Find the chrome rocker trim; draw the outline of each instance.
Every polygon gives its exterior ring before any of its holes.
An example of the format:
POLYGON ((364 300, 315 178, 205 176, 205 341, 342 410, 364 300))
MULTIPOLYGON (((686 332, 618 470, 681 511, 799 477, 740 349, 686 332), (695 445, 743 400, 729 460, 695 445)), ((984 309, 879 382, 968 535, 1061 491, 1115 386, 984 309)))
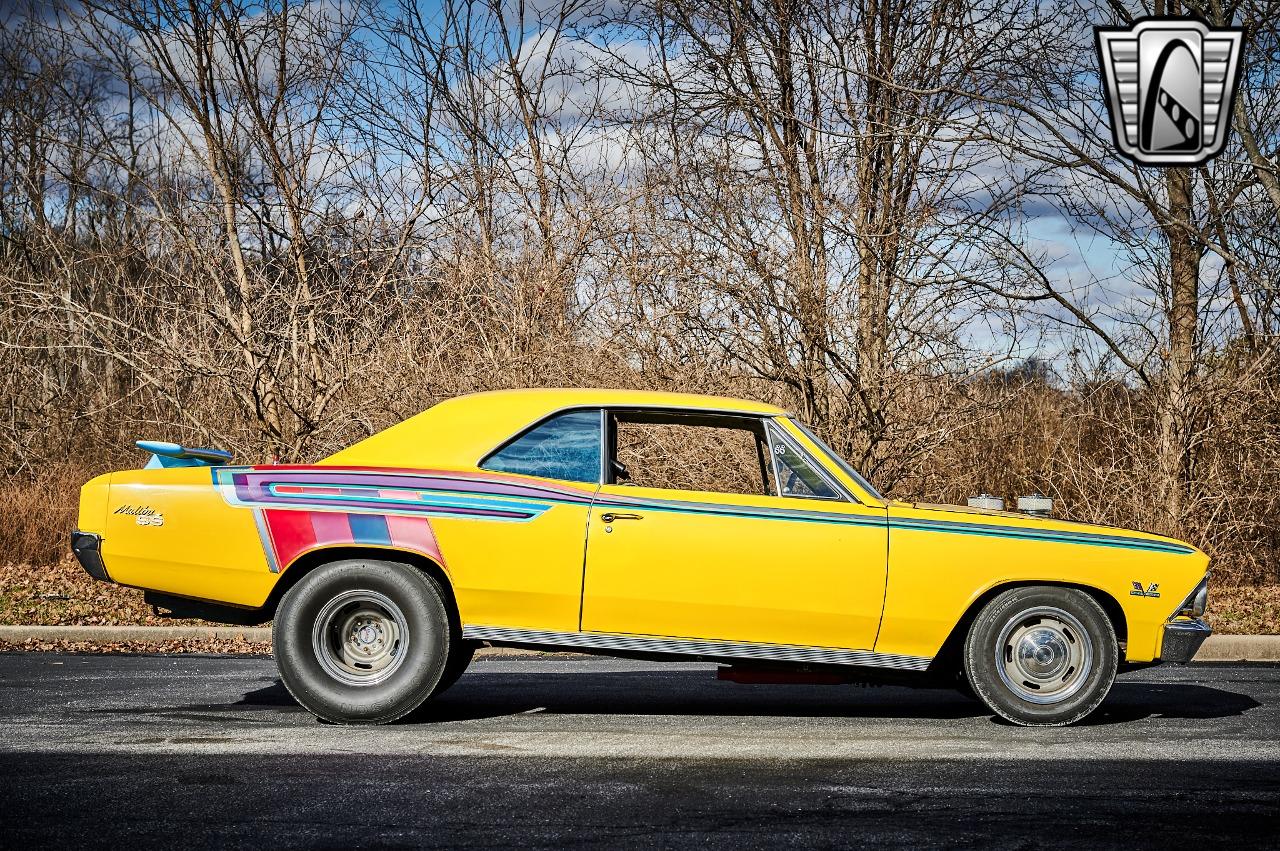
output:
POLYGON ((464 639, 526 645, 532 645, 721 658, 739 658, 802 663, 862 666, 917 671, 927 670, 932 658, 883 653, 873 651, 682 638, 653 637, 589 632, 569 632, 467 625, 462 630, 464 639))

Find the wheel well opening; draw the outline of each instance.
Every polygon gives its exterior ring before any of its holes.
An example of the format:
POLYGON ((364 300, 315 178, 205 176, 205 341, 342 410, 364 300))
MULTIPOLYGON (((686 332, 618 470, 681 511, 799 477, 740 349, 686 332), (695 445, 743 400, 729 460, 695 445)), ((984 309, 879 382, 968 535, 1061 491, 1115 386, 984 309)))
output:
POLYGON ((456 634, 460 634, 460 618, 457 604, 450 581, 441 566, 433 560, 421 554, 411 551, 352 546, 319 549, 302 555, 285 568, 263 607, 264 613, 274 618, 280 599, 306 575, 318 567, 337 561, 353 559, 364 559, 404 564, 414 568, 433 578, 443 591, 451 625, 456 634))
POLYGON ((1121 660, 1125 657, 1127 638, 1127 622, 1122 608, 1117 600, 1109 594, 1095 587, 1067 582, 1033 581, 1003 583, 994 587, 985 592, 970 605, 951 632, 930 667, 931 673, 957 676, 960 672, 964 641, 972 623, 979 613, 992 599, 1008 590, 1021 587, 1055 587, 1072 588, 1089 594, 1103 608, 1115 631, 1121 650, 1121 660))

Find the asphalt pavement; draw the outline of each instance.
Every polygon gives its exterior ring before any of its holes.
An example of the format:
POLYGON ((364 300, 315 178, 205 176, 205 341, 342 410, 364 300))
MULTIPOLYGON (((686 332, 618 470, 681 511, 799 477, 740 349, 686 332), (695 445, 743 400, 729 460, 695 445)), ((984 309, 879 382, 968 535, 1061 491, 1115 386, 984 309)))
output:
POLYGON ((267 657, 109 656, 0 653, 0 847, 350 848, 355 847, 569 848, 932 847, 1031 848, 1146 847, 1228 842, 1237 847, 1277 847, 1280 827, 1280 665, 1167 666, 1124 675, 1091 722, 1065 729, 1022 729, 998 721, 979 705, 952 691, 861 686, 747 685, 716 681, 713 667, 571 657, 481 661, 413 723, 379 729, 321 725, 292 701, 267 657))

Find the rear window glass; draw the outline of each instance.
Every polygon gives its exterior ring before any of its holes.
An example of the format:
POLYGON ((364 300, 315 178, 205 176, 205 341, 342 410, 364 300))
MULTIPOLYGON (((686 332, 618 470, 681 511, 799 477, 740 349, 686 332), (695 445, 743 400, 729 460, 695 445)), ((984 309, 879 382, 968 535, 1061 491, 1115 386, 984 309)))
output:
POLYGON ((601 416, 598 410, 568 412, 557 415, 534 428, 491 455, 480 465, 486 470, 589 483, 599 482, 601 466, 601 416))

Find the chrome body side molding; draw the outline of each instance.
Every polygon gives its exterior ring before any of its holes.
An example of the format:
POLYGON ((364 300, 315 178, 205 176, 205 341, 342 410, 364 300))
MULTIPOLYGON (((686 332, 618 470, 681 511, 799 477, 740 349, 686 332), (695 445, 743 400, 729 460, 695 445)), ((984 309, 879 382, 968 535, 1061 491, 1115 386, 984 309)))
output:
POLYGON ((468 625, 463 627, 463 638, 513 644, 551 646, 596 650, 764 660, 814 664, 827 664, 872 667, 916 671, 926 671, 932 658, 883 653, 873 651, 683 638, 673 638, 587 632, 570 632, 468 625))

